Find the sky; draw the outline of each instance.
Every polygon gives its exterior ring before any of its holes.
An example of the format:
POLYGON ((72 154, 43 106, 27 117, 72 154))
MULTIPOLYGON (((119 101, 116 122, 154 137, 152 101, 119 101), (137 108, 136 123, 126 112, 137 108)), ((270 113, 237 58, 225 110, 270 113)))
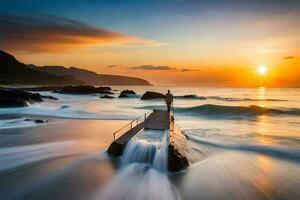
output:
POLYGON ((141 77, 148 80, 155 85, 190 86, 229 86, 240 87, 265 86, 270 87, 293 86, 300 86, 300 0, 244 0, 239 1, 231 0, 106 0, 0 0, 0 48, 14 55, 22 62, 39 65, 62 65, 68 67, 72 66, 87 69, 103 74, 114 74, 141 77), (257 69, 264 65, 268 71, 264 74, 259 73, 257 69))

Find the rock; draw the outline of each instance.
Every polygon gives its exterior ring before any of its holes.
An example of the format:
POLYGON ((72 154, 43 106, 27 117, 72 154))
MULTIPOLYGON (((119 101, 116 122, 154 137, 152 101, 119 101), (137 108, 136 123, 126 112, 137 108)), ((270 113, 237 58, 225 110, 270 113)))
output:
POLYGON ((110 99, 115 98, 113 96, 105 95, 99 98, 104 99, 110 99))
POLYGON ((143 100, 158 99, 164 99, 165 97, 165 95, 157 92, 146 91, 148 92, 144 93, 142 97, 140 98, 143 100))
POLYGON ((28 106, 27 102, 22 99, 14 98, 0 98, 0 108, 16 107, 24 107, 28 106))
POLYGON ((136 93, 132 90, 125 90, 121 92, 119 96, 119 98, 125 98, 130 96, 131 95, 136 95, 136 93))
POLYGON ((168 156, 169 154, 168 161, 168 165, 169 171, 176 172, 184 169, 188 167, 189 165, 189 163, 186 157, 181 154, 171 143, 168 148, 168 156))
POLYGON ((72 107, 69 105, 64 105, 59 108, 61 109, 66 109, 72 107))
POLYGON ((23 121, 34 121, 36 123, 47 123, 48 121, 47 120, 37 119, 30 119, 28 118, 23 121))
POLYGON ((194 94, 191 95, 177 96, 177 98, 189 99, 193 99, 206 100, 206 97, 200 96, 200 97, 196 95, 192 95, 194 94))
POLYGON ((111 156, 118 156, 122 155, 125 148, 125 144, 120 144, 116 142, 113 142, 109 147, 107 151, 111 156))
POLYGON ((23 107, 28 106, 28 103, 42 102, 42 96, 38 93, 31 93, 23 90, 11 89, 0 89, 0 107, 23 107))
POLYGON ((67 94, 112 94, 114 93, 110 92, 111 88, 109 87, 103 87, 85 86, 66 86, 62 88, 58 91, 58 93, 67 94))
POLYGON ((37 119, 36 118, 35 123, 47 123, 47 120, 37 119))
POLYGON ((41 97, 44 99, 57 100, 58 100, 58 99, 52 96, 46 96, 42 95, 41 97))
POLYGON ((57 91, 61 90, 64 86, 40 86, 38 87, 26 87, 20 88, 20 89, 28 91, 38 91, 42 92, 41 91, 45 92, 50 91, 57 91))

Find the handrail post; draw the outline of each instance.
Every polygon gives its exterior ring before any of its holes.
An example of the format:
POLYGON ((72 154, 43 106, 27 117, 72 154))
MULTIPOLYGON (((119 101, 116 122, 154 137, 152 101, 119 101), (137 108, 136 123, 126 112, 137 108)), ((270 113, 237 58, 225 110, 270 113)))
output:
POLYGON ((144 121, 146 121, 146 112, 144 115, 144 121))
POLYGON ((131 130, 132 128, 132 122, 130 123, 131 125, 131 130))
POLYGON ((114 140, 115 142, 115 132, 113 135, 114 140))

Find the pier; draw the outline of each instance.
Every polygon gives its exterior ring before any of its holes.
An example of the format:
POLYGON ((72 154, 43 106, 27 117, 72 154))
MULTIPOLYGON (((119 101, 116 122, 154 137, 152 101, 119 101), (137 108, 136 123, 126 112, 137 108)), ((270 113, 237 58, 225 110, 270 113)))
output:
POLYGON ((169 171, 179 171, 189 166, 188 157, 188 152, 186 144, 186 138, 185 136, 176 125, 174 118, 172 114, 164 110, 154 110, 140 116, 118 130, 113 134, 113 141, 109 147, 107 151, 111 156, 121 156, 129 140, 136 136, 140 131, 144 129, 159 130, 170 130, 170 135, 168 149, 168 167, 169 171))

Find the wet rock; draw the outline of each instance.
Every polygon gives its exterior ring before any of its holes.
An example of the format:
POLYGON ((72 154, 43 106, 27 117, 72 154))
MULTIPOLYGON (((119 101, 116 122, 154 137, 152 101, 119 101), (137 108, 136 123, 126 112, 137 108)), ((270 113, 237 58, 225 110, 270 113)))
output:
POLYGON ((206 100, 206 97, 194 95, 185 95, 181 96, 177 96, 176 98, 187 99, 193 99, 206 100))
POLYGON ((116 142, 113 142, 110 146, 107 151, 111 156, 118 156, 122 155, 125 148, 125 145, 120 144, 116 142))
POLYGON ((179 171, 185 169, 189 166, 189 163, 186 157, 181 154, 171 143, 168 148, 168 153, 169 157, 168 158, 168 165, 169 171, 173 171, 174 172, 179 171))
POLYGON ((113 94, 110 87, 103 87, 85 86, 66 86, 62 88, 58 91, 58 93, 67 94, 83 94, 81 95, 88 94, 113 94))
POLYGON ((42 95, 41 97, 44 99, 57 100, 58 100, 58 99, 52 96, 46 96, 42 95))
POLYGON ((47 123, 47 120, 37 119, 33 122, 38 123, 47 123))
POLYGON ((61 109, 66 109, 72 107, 69 105, 64 105, 59 108, 61 109))
POLYGON ((43 100, 41 95, 37 93, 31 93, 23 90, 11 89, 0 89, 0 106, 1 108, 8 107, 23 107, 28 106, 29 103, 42 102, 43 100))
POLYGON ((20 88, 20 89, 28 91, 35 91, 46 92, 53 91, 57 91, 61 90, 64 86, 40 86, 38 87, 26 87, 20 88))
POLYGON ((48 121, 47 120, 37 119, 30 119, 28 118, 23 121, 32 121, 36 123, 41 123, 39 124, 43 123, 47 123, 48 121))
POLYGON ((119 98, 125 98, 130 96, 131 95, 136 95, 136 93, 132 90, 125 90, 121 92, 119 96, 119 98))
POLYGON ((140 98, 143 100, 159 99, 164 99, 165 97, 165 95, 157 92, 146 91, 148 92, 144 93, 142 97, 140 98))
POLYGON ((99 98, 104 99, 111 99, 115 97, 109 95, 105 95, 99 98))

